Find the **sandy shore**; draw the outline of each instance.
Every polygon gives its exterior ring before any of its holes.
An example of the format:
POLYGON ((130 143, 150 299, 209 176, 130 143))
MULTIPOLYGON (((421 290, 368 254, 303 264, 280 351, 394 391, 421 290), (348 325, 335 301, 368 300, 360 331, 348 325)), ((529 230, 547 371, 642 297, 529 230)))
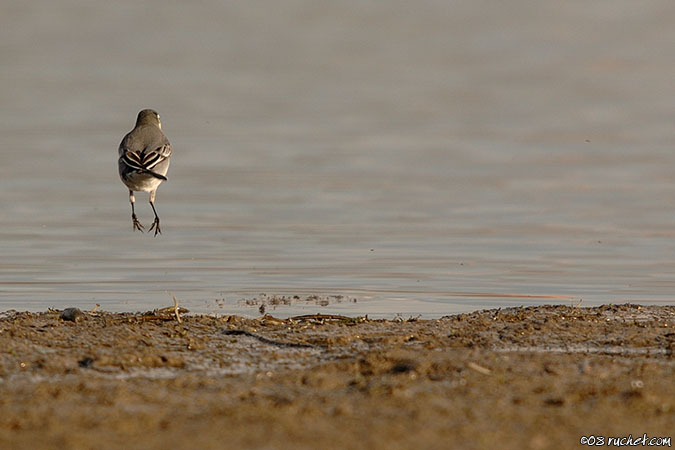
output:
POLYGON ((0 449, 55 448, 84 449, 97 448, 329 448, 397 449, 402 448, 576 448, 582 436, 609 437, 674 437, 675 423, 675 307, 621 305, 592 308, 549 306, 482 311, 434 320, 373 321, 362 318, 308 316, 293 319, 183 316, 180 323, 172 312, 149 314, 86 313, 65 321, 59 311, 0 314, 0 449))

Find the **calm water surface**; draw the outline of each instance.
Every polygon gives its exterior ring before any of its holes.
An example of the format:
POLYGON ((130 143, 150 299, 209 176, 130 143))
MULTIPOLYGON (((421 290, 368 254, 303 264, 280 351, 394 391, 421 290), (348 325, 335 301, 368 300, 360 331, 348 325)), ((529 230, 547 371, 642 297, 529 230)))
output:
MULTIPOLYGON (((396 314, 429 317, 489 307, 520 305, 623 302, 672 303, 675 296, 675 62, 672 1, 527 2, 437 1, 346 1, 330 4, 291 0, 280 11, 278 2, 79 2, 5 2, 0 20, 0 150, 0 309, 40 310, 76 306, 117 311, 144 310, 170 305, 172 294, 194 312, 260 314, 240 300, 266 295, 345 295, 327 306, 303 302, 267 310, 277 316, 315 312, 392 317, 396 314), (117 145, 143 107, 157 108, 174 150, 169 178, 159 189, 157 203, 164 233, 160 238, 132 232, 127 192, 117 176, 117 145)), ((153 217, 145 193, 137 196, 137 214, 146 227, 153 217)))

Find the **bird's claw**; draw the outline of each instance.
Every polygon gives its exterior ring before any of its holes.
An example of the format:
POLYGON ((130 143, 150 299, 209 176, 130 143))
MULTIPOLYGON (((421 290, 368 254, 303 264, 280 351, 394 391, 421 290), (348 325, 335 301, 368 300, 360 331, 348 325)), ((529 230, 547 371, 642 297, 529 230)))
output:
POLYGON ((134 232, 136 230, 143 232, 144 230, 144 228, 142 224, 140 223, 135 215, 132 216, 132 223, 134 232))
POLYGON ((157 234, 161 234, 161 231, 159 223, 159 218, 155 218, 155 219, 151 227, 149 228, 148 233, 154 230, 154 236, 157 236, 157 234))

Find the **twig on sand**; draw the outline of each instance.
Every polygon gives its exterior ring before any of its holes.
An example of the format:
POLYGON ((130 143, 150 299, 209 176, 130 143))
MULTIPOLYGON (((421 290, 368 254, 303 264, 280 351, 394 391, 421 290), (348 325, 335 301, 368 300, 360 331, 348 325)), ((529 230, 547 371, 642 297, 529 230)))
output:
POLYGON ((174 301, 173 312, 175 316, 177 321, 182 324, 182 320, 180 316, 180 309, 179 307, 177 298, 171 294, 167 292, 167 294, 171 295, 174 301))
POLYGON ((572 297, 569 298, 570 303, 570 307, 577 309, 579 308, 583 301, 583 299, 581 298, 579 298, 575 305, 575 303, 573 302, 576 300, 572 297))
POLYGON ((341 315, 329 314, 309 314, 307 315, 302 315, 291 317, 290 316, 289 320, 298 321, 310 321, 314 320, 319 321, 329 320, 348 321, 356 321, 360 318, 353 318, 341 315))
POLYGON ((467 367, 475 371, 485 375, 491 375, 491 370, 485 367, 484 367, 472 362, 467 362, 467 367))
POLYGON ((179 306, 177 298, 170 293, 171 292, 166 291, 167 295, 172 296, 174 305, 172 306, 156 309, 139 317, 142 320, 171 320, 175 319, 179 323, 184 323, 181 317, 181 313, 184 314, 189 312, 189 310, 185 308, 179 306))

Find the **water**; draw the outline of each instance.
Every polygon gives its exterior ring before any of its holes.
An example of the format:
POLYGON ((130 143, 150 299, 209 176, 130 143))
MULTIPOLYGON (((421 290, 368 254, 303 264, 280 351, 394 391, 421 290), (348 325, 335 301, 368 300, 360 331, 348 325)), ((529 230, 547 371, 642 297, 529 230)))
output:
MULTIPOLYGON (((555 303, 593 305, 610 302, 671 303, 675 286, 675 140, 672 72, 675 4, 667 1, 530 2, 434 1, 347 1, 326 4, 307 1, 226 3, 216 2, 45 2, 3 2, 0 24, 0 149, 0 309, 38 310, 99 304, 105 310, 145 310, 170 305, 172 294, 194 312, 260 314, 239 300, 267 295, 345 295, 345 300, 322 307, 305 301, 267 311, 279 316, 310 312, 431 317, 489 307, 555 303), (157 109, 174 150, 169 178, 158 190, 157 204, 164 234, 157 238, 132 232, 127 192, 117 177, 117 145, 144 107, 157 109)), ((145 194, 139 194, 136 208, 142 223, 150 226, 152 214, 145 194)))

